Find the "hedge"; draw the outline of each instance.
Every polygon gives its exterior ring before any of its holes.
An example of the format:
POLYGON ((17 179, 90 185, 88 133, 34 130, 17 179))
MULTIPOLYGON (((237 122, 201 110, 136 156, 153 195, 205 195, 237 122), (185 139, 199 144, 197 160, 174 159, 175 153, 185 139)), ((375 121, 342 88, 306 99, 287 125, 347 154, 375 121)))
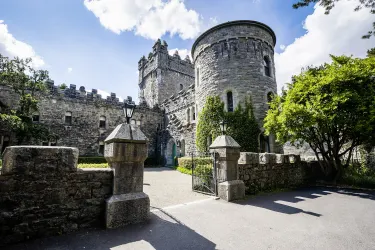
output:
MULTIPOLYGON (((192 158, 190 157, 180 157, 182 158, 178 158, 178 166, 188 169, 191 169, 192 163, 192 158)), ((212 158, 210 157, 195 157, 197 158, 193 158, 196 166, 199 165, 208 165, 212 164, 212 158)))
POLYGON ((104 157, 100 156, 96 157, 79 157, 78 160, 78 164, 94 164, 107 163, 106 159, 104 157))
POLYGON ((80 163, 82 164, 78 164, 78 168, 109 168, 109 165, 106 163, 80 163))
MULTIPOLYGON (((78 160, 78 164, 107 164, 105 157, 99 156, 97 157, 79 157, 78 160)), ((153 157, 149 157, 145 160, 144 165, 149 167, 163 165, 163 163, 162 158, 153 157)))

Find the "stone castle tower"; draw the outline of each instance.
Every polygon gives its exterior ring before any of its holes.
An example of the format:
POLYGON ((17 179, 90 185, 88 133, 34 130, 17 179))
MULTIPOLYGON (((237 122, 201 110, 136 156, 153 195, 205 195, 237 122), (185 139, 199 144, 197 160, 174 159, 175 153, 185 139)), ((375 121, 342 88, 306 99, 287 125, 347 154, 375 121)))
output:
POLYGON ((207 96, 220 95, 227 111, 231 111, 248 96, 251 96, 253 102, 255 115, 261 126, 268 107, 267 103, 272 94, 277 92, 274 62, 274 48, 276 41, 276 37, 272 29, 261 22, 247 21, 234 21, 221 24, 210 29, 197 38, 192 48, 192 54, 195 66, 196 79, 195 80, 195 99, 198 112, 203 106, 207 96))
POLYGON ((173 95, 176 94, 194 82, 194 68, 188 56, 183 60, 179 57, 177 50, 173 56, 168 55, 168 46, 166 42, 158 39, 152 49, 147 58, 147 59, 143 56, 138 63, 139 77, 139 98, 140 102, 145 102, 152 109, 155 105, 159 105, 164 101, 173 95))

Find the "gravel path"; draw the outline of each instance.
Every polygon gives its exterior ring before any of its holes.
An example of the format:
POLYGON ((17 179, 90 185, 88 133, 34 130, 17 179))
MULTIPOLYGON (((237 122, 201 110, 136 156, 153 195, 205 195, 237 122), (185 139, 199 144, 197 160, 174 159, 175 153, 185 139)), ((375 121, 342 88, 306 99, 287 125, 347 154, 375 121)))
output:
POLYGON ((168 168, 145 168, 144 177, 144 192, 150 196, 151 209, 158 208, 162 208, 174 205, 200 200, 211 198, 211 196, 205 195, 198 193, 192 191, 191 182, 191 176, 189 175, 183 174, 175 170, 168 168))

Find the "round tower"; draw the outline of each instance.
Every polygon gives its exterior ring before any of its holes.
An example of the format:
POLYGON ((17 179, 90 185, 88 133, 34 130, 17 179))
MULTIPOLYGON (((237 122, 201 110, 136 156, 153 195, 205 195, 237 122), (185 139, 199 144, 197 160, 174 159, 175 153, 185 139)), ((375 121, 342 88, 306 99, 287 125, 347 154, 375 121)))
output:
POLYGON ((216 26, 208 30, 198 37, 192 48, 192 54, 195 65, 195 99, 198 112, 202 109, 207 96, 214 96, 219 95, 224 102, 226 111, 233 111, 239 103, 245 100, 246 96, 251 96, 254 109, 254 114, 262 127, 263 122, 268 106, 267 102, 277 90, 275 75, 274 58, 274 47, 276 43, 276 36, 272 29, 263 23, 247 20, 241 20, 224 23, 216 26))

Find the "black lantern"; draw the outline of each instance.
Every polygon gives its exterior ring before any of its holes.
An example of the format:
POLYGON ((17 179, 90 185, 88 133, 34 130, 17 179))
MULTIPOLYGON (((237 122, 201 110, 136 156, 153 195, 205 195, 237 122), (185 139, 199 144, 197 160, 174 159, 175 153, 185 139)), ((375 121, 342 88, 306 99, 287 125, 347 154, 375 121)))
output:
POLYGON ((124 116, 125 114, 127 124, 130 124, 130 120, 132 117, 134 110, 136 106, 135 103, 129 95, 127 98, 128 99, 124 101, 124 106, 123 111, 124 109, 124 116))
POLYGON ((221 129, 222 135, 225 135, 226 134, 227 126, 227 122, 224 120, 223 119, 220 123, 220 127, 221 129))

